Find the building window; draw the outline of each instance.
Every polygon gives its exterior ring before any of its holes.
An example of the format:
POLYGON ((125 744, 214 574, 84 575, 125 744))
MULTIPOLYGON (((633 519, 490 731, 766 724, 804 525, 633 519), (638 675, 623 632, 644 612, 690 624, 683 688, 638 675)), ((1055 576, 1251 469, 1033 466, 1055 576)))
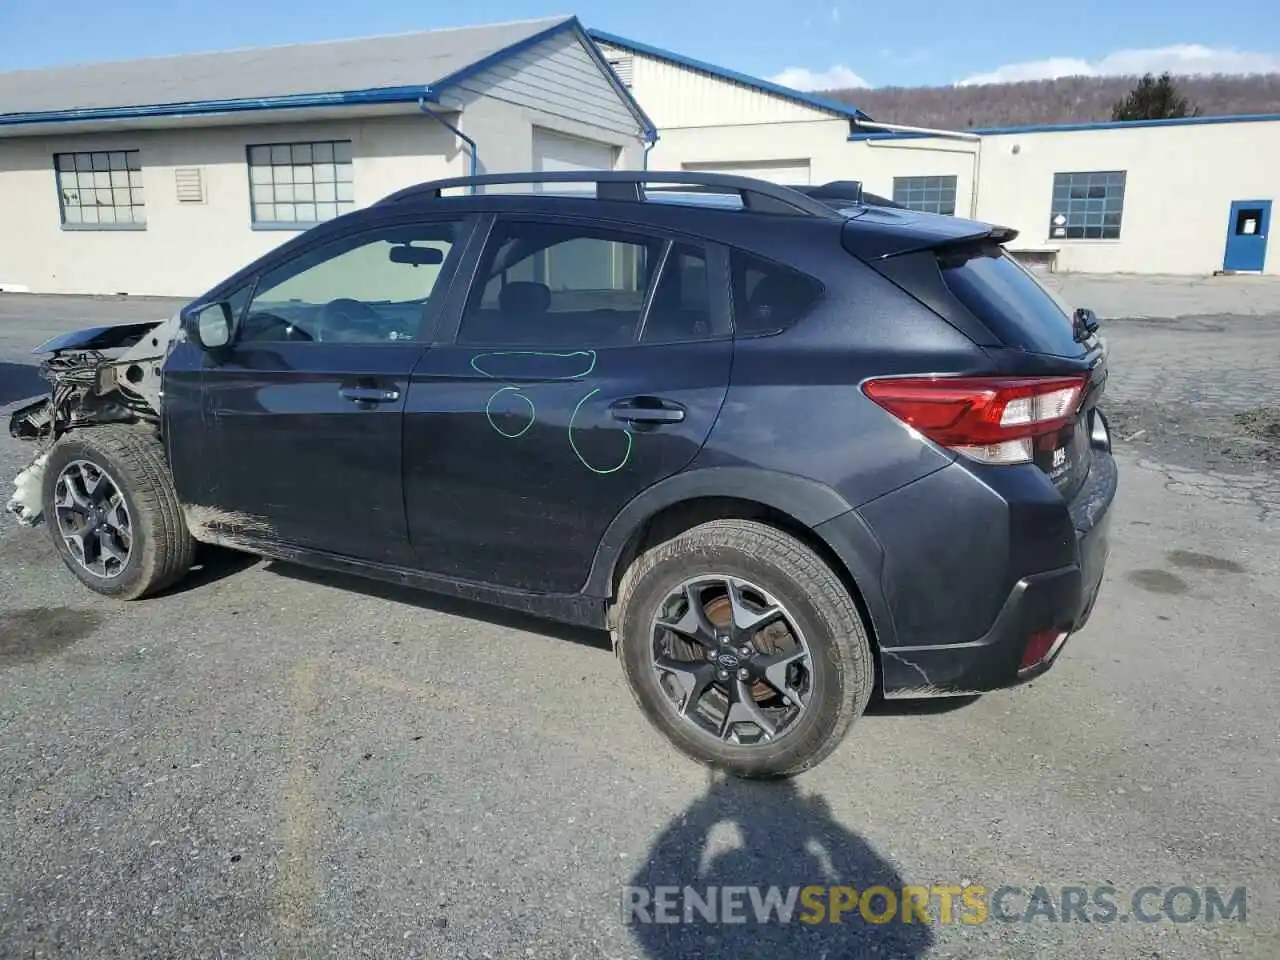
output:
POLYGON ((250 145, 248 153, 253 224, 269 226, 306 226, 330 219, 355 209, 351 141, 325 141, 321 142, 250 145))
POLYGON ((139 150, 54 154, 54 162, 63 224, 68 227, 98 229, 135 228, 144 226, 146 221, 139 150))
POLYGON ((1056 173, 1054 177, 1049 236, 1058 239, 1119 239, 1120 233, 1126 178, 1126 171, 1056 173))
POLYGON ((893 201, 915 211, 947 215, 955 215, 957 180, 955 175, 938 176, 895 177, 893 183, 893 201))

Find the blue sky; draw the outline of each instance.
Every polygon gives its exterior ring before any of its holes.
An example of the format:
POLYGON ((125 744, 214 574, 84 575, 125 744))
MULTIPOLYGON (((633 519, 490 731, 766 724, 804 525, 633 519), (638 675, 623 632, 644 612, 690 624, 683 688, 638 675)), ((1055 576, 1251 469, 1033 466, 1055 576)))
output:
POLYGON ((1068 5, 984 0, 921 0, 908 4, 846 0, 679 0, 544 2, 537 0, 470 0, 466 3, 378 0, 302 4, 295 0, 112 0, 0 0, 0 70, 367 35, 576 13, 586 24, 738 70, 804 87, 945 84, 967 80, 1020 79, 1075 73, 1122 73, 1170 67, 1185 72, 1280 70, 1280 0, 1074 0, 1068 5))

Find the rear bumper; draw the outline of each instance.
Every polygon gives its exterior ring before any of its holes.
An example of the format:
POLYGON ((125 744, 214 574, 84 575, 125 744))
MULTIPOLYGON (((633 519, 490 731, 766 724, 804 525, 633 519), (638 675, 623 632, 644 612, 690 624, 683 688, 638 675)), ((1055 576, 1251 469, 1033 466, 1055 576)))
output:
MULTIPOLYGON (((1099 592, 1109 552, 1110 508, 1119 483, 1115 462, 1109 452, 1095 450, 1089 478, 1069 506, 1057 499, 1056 523, 1049 523, 1038 502, 1033 531, 1056 527, 1052 534, 1036 533, 1031 539, 1035 549, 1026 549, 1025 526, 1007 523, 1001 538, 1008 548, 999 551, 991 541, 974 543, 956 553, 958 560, 967 560, 968 571, 946 567, 946 578, 937 577, 939 565, 948 563, 941 546, 932 554, 915 553, 911 565, 894 567, 892 558, 901 554, 893 544, 885 544, 886 574, 880 581, 889 588, 876 606, 887 614, 886 631, 877 622, 882 690, 887 699, 980 693, 1025 682, 1050 670, 1068 638, 1088 622, 1099 592), (1010 557, 1026 560, 1033 555, 1057 559, 1024 576, 1009 575, 993 610, 975 630, 958 613, 976 608, 981 597, 989 596, 993 570, 1010 570, 1010 557), (1024 668, 1023 659, 1030 636, 1051 633, 1053 642, 1039 660, 1024 668), (954 636, 962 630, 972 630, 968 638, 954 636), (932 615, 943 610, 945 618, 932 615)), ((1015 515, 1026 503, 1001 499, 1005 511, 1015 515)), ((965 521, 956 520, 952 539, 966 535, 965 521)), ((869 526, 879 537, 881 523, 869 526)))

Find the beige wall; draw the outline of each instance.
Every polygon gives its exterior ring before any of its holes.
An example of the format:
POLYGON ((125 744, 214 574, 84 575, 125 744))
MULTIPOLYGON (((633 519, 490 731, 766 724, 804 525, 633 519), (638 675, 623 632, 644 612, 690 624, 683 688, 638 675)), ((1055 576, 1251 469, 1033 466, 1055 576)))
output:
MULTIPOLYGON (((1230 205, 1233 200, 1272 199, 1280 209, 1280 124, 1271 121, 992 135, 983 138, 977 218, 1014 227, 1021 232, 1013 247, 1056 249, 1059 271, 1158 274, 1209 274, 1222 267, 1230 205), (1056 172, 1109 171, 1126 170, 1126 187, 1120 240, 1061 239, 1049 237, 1053 177, 1056 172)), ((958 190, 957 213, 968 216, 974 145, 961 141, 929 140, 850 142, 851 164, 872 192, 891 192, 894 175, 956 174, 958 190)), ((1273 229, 1264 272, 1280 275, 1280 238, 1273 229)))
POLYGON ((856 179, 852 162, 852 151, 847 141, 849 126, 846 120, 832 117, 828 119, 792 122, 670 129, 659 128, 659 141, 650 154, 650 168, 662 170, 680 170, 685 163, 719 164, 729 162, 809 161, 811 182, 818 183, 841 179, 856 179))
MULTIPOLYGON (((402 187, 426 180, 469 173, 469 157, 455 136, 411 105, 407 115, 280 123, 0 138, 0 282, 24 286, 35 292, 194 296, 267 251, 297 235, 297 231, 252 228, 246 146, 253 143, 352 139, 356 207, 366 206, 402 187), (146 230, 74 230, 62 228, 53 161, 54 153, 140 149, 147 217, 146 230), (205 188, 203 203, 178 203, 174 169, 199 167, 205 188)), ((640 139, 486 97, 475 97, 453 121, 479 144, 481 173, 532 169, 533 126, 612 143, 620 149, 619 166, 641 166, 640 139)))

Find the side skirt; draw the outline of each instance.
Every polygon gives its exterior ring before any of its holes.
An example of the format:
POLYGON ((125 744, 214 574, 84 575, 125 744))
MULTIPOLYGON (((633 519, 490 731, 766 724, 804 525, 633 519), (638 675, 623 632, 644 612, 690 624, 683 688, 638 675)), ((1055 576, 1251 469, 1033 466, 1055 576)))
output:
POLYGON ((233 538, 210 538, 214 542, 276 560, 295 563, 303 566, 372 579, 438 594, 503 608, 558 622, 602 630, 607 629, 605 600, 577 594, 540 594, 450 578, 411 569, 314 550, 291 544, 241 535, 233 538))

